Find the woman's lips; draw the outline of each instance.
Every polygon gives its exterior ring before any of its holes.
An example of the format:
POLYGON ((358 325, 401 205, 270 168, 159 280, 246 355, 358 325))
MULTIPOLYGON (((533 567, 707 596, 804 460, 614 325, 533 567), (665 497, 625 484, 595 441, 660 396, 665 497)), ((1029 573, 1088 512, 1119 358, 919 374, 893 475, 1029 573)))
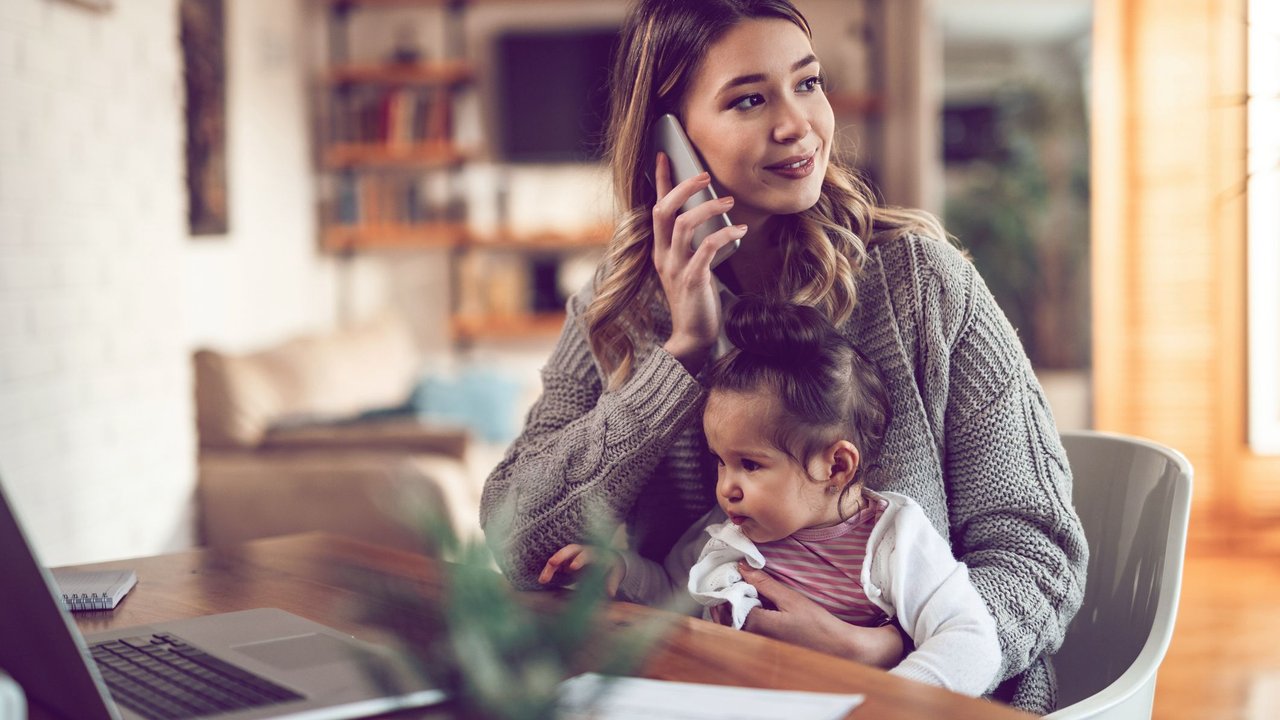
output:
POLYGON ((788 179, 799 179, 809 176, 814 171, 815 165, 816 152, 800 157, 789 158, 780 163, 764 167, 769 171, 788 179))

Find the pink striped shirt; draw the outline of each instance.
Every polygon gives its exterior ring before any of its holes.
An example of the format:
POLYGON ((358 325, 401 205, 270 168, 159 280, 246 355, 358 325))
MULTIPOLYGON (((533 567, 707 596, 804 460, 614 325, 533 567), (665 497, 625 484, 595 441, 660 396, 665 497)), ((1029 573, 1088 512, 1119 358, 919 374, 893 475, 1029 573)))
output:
POLYGON ((787 538, 756 545, 766 560, 765 570, 780 581, 805 595, 842 620, 862 626, 878 626, 888 619, 882 610, 867 598, 861 580, 869 536, 888 504, 883 499, 867 497, 869 503, 845 522, 829 527, 800 530, 787 538))

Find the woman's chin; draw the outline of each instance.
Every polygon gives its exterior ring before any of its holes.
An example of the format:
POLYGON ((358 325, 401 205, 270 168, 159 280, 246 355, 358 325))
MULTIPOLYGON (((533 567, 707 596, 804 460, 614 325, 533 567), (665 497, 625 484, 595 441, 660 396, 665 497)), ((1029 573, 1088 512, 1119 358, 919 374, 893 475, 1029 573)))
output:
POLYGON ((811 192, 805 192, 801 194, 781 199, 769 205, 770 215, 789 215, 801 213, 810 209, 817 204, 821 196, 821 188, 817 187, 811 192))

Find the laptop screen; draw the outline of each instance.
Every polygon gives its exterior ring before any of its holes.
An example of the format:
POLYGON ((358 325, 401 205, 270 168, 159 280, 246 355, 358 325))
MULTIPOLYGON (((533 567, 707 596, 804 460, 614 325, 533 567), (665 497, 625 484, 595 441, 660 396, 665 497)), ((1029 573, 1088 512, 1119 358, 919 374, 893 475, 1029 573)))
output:
POLYGON ((63 717, 90 720, 119 718, 93 665, 87 659, 87 650, 70 615, 58 603, 52 578, 38 560, 21 527, 0 483, 0 577, 5 588, 6 602, 0 613, 0 666, 21 685, 28 698, 63 717))

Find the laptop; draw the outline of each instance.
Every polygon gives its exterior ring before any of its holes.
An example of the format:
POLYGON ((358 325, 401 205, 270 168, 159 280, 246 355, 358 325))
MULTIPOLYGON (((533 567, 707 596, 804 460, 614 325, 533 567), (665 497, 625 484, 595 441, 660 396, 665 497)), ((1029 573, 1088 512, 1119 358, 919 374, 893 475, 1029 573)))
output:
MULTIPOLYGON (((246 720, 271 717, 315 720, 357 717, 441 703, 445 695, 416 678, 389 650, 278 609, 265 608, 124 628, 82 637, 70 615, 58 601, 50 574, 39 562, 0 486, 0 574, 6 597, 0 611, 0 666, 21 685, 29 701, 64 718, 79 720, 151 720, 161 718, 216 718, 220 720, 246 720), (176 694, 161 685, 178 685, 176 694)), ((144 577, 130 594, 147 593, 144 577)))

